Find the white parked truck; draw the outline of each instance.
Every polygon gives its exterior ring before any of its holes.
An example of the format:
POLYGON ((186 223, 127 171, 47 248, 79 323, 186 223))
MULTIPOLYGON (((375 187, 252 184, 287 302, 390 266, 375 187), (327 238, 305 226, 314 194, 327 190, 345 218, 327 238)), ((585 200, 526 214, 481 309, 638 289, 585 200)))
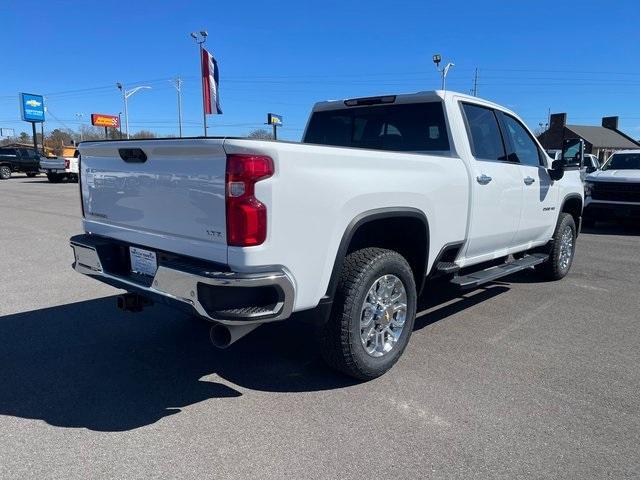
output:
POLYGON ((548 279, 562 279, 571 267, 583 208, 583 190, 578 168, 560 160, 552 163, 528 128, 513 112, 487 101, 457 93, 439 91, 323 102, 315 104, 301 143, 231 138, 200 138, 81 142, 80 181, 84 234, 71 238, 77 271, 130 292, 118 298, 120 308, 138 310, 154 300, 182 307, 212 322, 211 336, 214 344, 225 347, 261 324, 287 319, 295 313, 308 311, 317 321, 317 336, 324 359, 336 369, 363 380, 381 375, 393 365, 405 349, 414 325, 417 298, 435 276, 450 281, 451 288, 468 289, 532 266, 548 279))
POLYGON ((599 220, 627 220, 637 222, 640 217, 640 150, 622 150, 612 154, 600 169, 589 174, 585 181, 585 202, 584 219, 586 224, 593 225, 599 220))
POLYGON ((79 161, 78 157, 80 153, 75 149, 72 156, 65 156, 48 158, 40 160, 40 172, 45 173, 48 179, 52 183, 59 183, 66 179, 70 181, 78 181, 79 161))

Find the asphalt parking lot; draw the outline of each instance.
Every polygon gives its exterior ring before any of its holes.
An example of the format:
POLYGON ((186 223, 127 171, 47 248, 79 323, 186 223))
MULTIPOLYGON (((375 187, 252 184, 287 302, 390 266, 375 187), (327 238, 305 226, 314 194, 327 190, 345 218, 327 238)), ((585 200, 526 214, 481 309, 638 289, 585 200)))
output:
POLYGON ((318 357, 310 328, 296 321, 260 328, 228 350, 219 351, 210 346, 205 324, 157 305, 137 315, 116 311, 114 296, 118 291, 72 272, 68 237, 81 231, 77 184, 50 184, 42 176, 32 179, 18 175, 0 185, 0 478, 370 478, 638 478, 640 470, 640 228, 605 225, 581 234, 572 273, 560 283, 541 283, 528 271, 459 297, 433 291, 425 298, 409 348, 393 370, 376 381, 358 384, 327 369, 318 357))

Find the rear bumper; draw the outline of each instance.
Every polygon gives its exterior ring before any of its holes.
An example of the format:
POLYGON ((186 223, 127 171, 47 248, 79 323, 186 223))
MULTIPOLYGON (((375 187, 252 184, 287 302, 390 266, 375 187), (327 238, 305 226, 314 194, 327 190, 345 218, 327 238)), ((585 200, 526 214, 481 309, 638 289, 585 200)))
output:
POLYGON ((40 167, 39 170, 42 173, 46 173, 50 174, 53 173, 58 174, 62 174, 66 173, 66 171, 63 167, 62 169, 56 168, 46 168, 40 167))
POLYGON ((113 240, 95 235, 78 235, 69 240, 75 259, 72 267, 79 272, 118 288, 138 293, 153 299, 160 299, 169 304, 176 303, 190 307, 199 315, 212 321, 230 325, 271 322, 286 319, 291 315, 294 301, 294 285, 283 270, 255 273, 244 273, 225 271, 215 271, 200 264, 176 261, 159 262, 155 275, 144 279, 128 274, 123 270, 114 267, 114 258, 119 255, 113 251, 116 246, 113 240))

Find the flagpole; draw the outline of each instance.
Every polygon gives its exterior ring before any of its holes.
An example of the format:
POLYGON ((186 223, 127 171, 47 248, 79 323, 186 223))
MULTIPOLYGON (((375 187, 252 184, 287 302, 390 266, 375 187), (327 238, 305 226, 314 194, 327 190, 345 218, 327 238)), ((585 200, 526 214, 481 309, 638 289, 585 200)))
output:
POLYGON ((201 78, 203 101, 203 120, 204 136, 207 137, 207 127, 206 106, 204 100, 204 94, 206 87, 204 75, 204 61, 203 63, 204 50, 203 45, 206 41, 208 34, 206 30, 203 30, 198 32, 192 32, 190 35, 197 43, 199 47, 199 58, 201 70, 201 78))
MULTIPOLYGON (((202 43, 205 41, 199 44, 200 48, 201 79, 202 87, 202 91, 203 93, 206 87, 204 75, 204 65, 203 61, 204 55, 202 43)), ((203 97, 203 118, 204 136, 207 137, 207 126, 206 107, 204 104, 204 95, 203 97)))

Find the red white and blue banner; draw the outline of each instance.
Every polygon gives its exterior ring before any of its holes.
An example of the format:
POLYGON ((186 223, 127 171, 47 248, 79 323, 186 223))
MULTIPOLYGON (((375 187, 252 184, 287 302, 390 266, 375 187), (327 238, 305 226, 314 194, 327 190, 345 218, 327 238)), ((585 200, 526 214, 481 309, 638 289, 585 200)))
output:
POLYGON ((203 96, 204 110, 205 114, 221 114, 223 113, 220 107, 219 92, 219 71, 217 63, 215 59, 206 49, 201 48, 202 56, 201 60, 202 66, 202 76, 203 96))

